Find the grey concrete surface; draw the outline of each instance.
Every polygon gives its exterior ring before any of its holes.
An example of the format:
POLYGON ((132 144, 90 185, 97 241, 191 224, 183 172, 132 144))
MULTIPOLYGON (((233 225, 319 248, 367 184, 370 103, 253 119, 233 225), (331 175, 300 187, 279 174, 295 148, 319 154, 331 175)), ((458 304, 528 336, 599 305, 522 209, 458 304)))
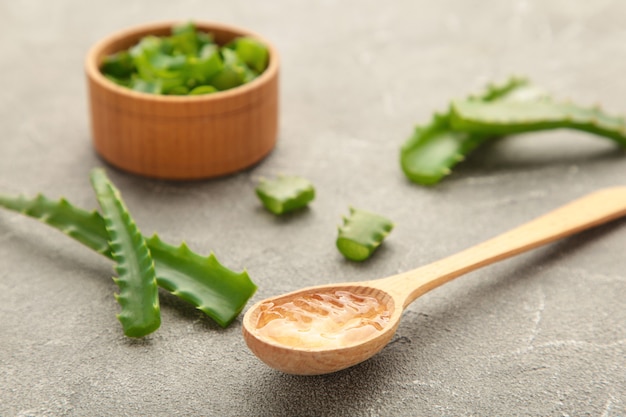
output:
MULTIPOLYGON (((157 231, 170 242, 185 240, 197 252, 214 251, 223 263, 236 270, 247 268, 259 289, 253 301, 309 285, 381 277, 416 267, 470 246, 590 191, 625 182, 626 157, 609 141, 566 131, 509 138, 482 149, 436 188, 424 188, 408 182, 399 169, 398 150, 414 126, 455 99, 511 74, 525 74, 557 96, 591 104, 598 102, 614 113, 626 113, 626 3, 617 0, 481 1, 227 1, 5 1, 0 1, 0 192, 63 196, 88 209, 97 207, 87 177, 91 168, 104 165, 91 148, 82 62, 89 46, 115 30, 145 22, 188 18, 221 21, 248 27, 274 41, 282 55, 280 140, 276 149, 260 166, 226 178, 188 183, 145 180, 108 168, 144 234, 157 231), (334 246, 336 227, 350 205, 380 212, 396 221, 396 228, 374 258, 360 265, 344 261, 334 246), (309 209, 279 220, 263 210, 252 191, 259 176, 294 173, 314 181, 319 195, 309 209)), ((249 353, 241 336, 241 318, 224 330, 197 311, 165 293, 162 298, 162 328, 140 341, 125 339, 117 321, 111 263, 46 226, 17 214, 0 210, 0 416, 374 416, 626 416, 626 259, 626 222, 619 221, 473 273, 432 292, 410 306, 392 343, 373 359, 340 373, 315 377, 288 376, 268 368, 249 353)))

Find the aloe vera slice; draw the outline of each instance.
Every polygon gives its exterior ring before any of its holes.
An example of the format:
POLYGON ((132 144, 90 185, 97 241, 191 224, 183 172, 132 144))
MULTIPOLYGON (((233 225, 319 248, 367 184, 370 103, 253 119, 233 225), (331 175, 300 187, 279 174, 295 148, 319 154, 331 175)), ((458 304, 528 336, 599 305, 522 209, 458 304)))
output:
POLYGON ((315 198, 315 189, 311 182, 301 177, 295 176, 280 176, 275 179, 269 180, 265 179, 260 182, 256 189, 256 193, 266 209, 275 214, 279 215, 305 207, 315 198))
POLYGON ((394 227, 392 221, 385 217, 368 211, 350 208, 350 216, 344 219, 344 224, 339 227, 336 245, 338 249, 347 259, 355 261, 362 261, 368 259, 381 244, 394 227))
POLYGON ((157 81, 147 81, 137 78, 132 78, 130 84, 130 88, 135 91, 146 93, 155 94, 161 94, 163 89, 161 82, 157 81))
POLYGON ((471 100, 453 102, 451 109, 451 124, 454 130, 469 132, 496 135, 514 134, 561 128, 568 128, 587 132, 611 139, 626 148, 626 124, 623 118, 608 115, 598 108, 586 108, 570 103, 558 103, 551 100, 545 100, 526 102, 515 101, 485 102, 471 100))
POLYGON ((119 277, 113 279, 119 288, 119 292, 115 297, 121 307, 121 311, 117 316, 123 327, 125 335, 131 337, 142 337, 158 329, 161 323, 157 284, 154 263, 145 241, 138 229, 122 199, 119 191, 108 179, 102 169, 94 169, 91 174, 91 181, 102 210, 105 226, 109 236, 109 244, 113 258, 116 262, 115 269, 119 277))
POLYGON ((102 72, 118 79, 125 79, 130 77, 135 70, 135 66, 129 51, 120 51, 120 52, 110 55, 104 58, 101 67, 102 72))
MULTIPOLYGON (((246 271, 237 273, 220 265, 214 255, 205 257, 190 251, 184 244, 177 248, 162 242, 156 235, 145 240, 154 260, 158 285, 171 292, 176 296, 198 308, 223 327, 228 326, 242 310, 257 288, 246 271)), ((73 205, 65 199, 54 201, 40 194, 34 198, 0 195, 0 206, 36 219, 53 227, 95 251, 112 259, 112 255, 108 242, 108 236, 102 216, 96 211, 89 212, 73 205)))
POLYGON ((236 87, 243 84, 246 80, 247 68, 243 62, 235 52, 227 48, 222 48, 221 53, 223 62, 223 66, 222 70, 210 79, 209 84, 220 90, 225 90, 236 87))
POLYGON ((188 80, 187 85, 191 86, 189 81, 192 80, 197 83, 204 84, 223 69, 223 62, 217 46, 212 44, 203 47, 198 57, 187 57, 186 64, 181 70, 188 80))
POLYGON ((204 86, 200 86, 196 87, 190 91, 189 91, 188 95, 199 95, 210 94, 218 91, 215 87, 207 85, 202 85, 204 86))
POLYGON ((174 25, 171 30, 172 34, 170 37, 166 38, 168 42, 170 42, 172 46, 172 51, 174 54, 191 55, 197 55, 199 48, 199 44, 196 27, 193 22, 186 22, 178 25, 174 25))
POLYGON ((229 46, 234 50, 242 61, 250 68, 259 73, 263 72, 267 67, 269 59, 269 52, 266 46, 256 39, 249 37, 241 37, 235 39, 229 46))
MULTIPOLYGON (((478 132, 472 133, 454 129, 451 123, 451 116, 449 112, 434 115, 430 123, 416 127, 414 133, 403 145, 400 152, 400 165, 407 178, 416 183, 423 185, 432 185, 440 182, 443 178, 451 173, 451 169, 481 144, 498 136, 493 134, 486 134, 478 132)), ((479 102, 488 102, 502 100, 527 100, 538 95, 536 88, 530 85, 527 80, 520 78, 512 78, 501 85, 489 85, 485 92, 472 98, 479 102)))

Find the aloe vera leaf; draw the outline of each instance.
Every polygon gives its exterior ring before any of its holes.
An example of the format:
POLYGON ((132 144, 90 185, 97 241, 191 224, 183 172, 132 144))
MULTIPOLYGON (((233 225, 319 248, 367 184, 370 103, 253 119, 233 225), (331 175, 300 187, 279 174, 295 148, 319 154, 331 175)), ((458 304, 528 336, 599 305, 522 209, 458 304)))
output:
POLYGON ((338 249, 347 259, 355 261, 362 261, 368 259, 383 241, 386 236, 390 233, 394 226, 391 220, 378 214, 353 208, 350 208, 350 216, 344 219, 344 224, 338 228, 338 236, 336 241, 336 245, 338 249))
MULTIPOLYGON (((423 185, 434 185, 451 173, 452 168, 462 160, 481 144, 497 136, 492 134, 470 133, 454 129, 450 122, 450 113, 434 114, 430 123, 422 126, 417 126, 413 134, 403 145, 400 152, 400 162, 403 172, 411 181, 423 185)), ((502 85, 491 85, 481 94, 472 98, 477 101, 518 100, 525 100, 531 97, 536 97, 538 93, 535 87, 531 86, 525 78, 512 78, 502 85)))
POLYGON ((451 126, 456 130, 486 134, 499 135, 514 134, 562 128, 574 129, 602 136, 613 140, 623 147, 626 147, 626 123, 623 118, 609 115, 605 113, 599 108, 589 108, 578 106, 572 103, 558 103, 551 100, 545 100, 526 102, 509 101, 497 102, 483 102, 471 100, 453 102, 451 109, 451 126))
POLYGON ((489 102, 497 100, 503 100, 509 98, 521 99, 520 97, 523 95, 525 100, 530 98, 526 94, 520 94, 520 91, 531 92, 533 98, 539 95, 543 95, 543 92, 539 90, 531 84, 527 78, 521 77, 511 77, 502 84, 497 84, 491 83, 486 86, 485 90, 477 95, 470 95, 470 99, 474 99, 489 102))
POLYGON ((173 294, 192 304, 215 320, 220 326, 225 327, 238 315, 257 288, 250 279, 247 271, 237 273, 223 266, 212 253, 206 258, 191 251, 184 243, 177 247, 165 243, 155 234, 146 241, 155 260, 159 285, 173 294))
POLYGON ((305 207, 315 198, 315 190, 313 184, 309 181, 301 177, 295 176, 280 176, 275 179, 269 180, 263 178, 255 190, 257 195, 267 210, 277 215, 279 215, 305 207))
POLYGON ((490 138, 489 136, 455 131, 450 127, 448 115, 437 115, 430 124, 422 127, 416 127, 414 134, 403 146, 401 150, 401 166, 405 174, 410 180, 423 185, 434 185, 450 174, 453 167, 460 162, 474 149, 479 145, 490 138))
POLYGON ((102 169, 94 169, 91 173, 91 182, 102 210, 106 229, 109 236, 109 244, 113 258, 116 262, 115 270, 118 276, 113 280, 119 286, 119 293, 115 296, 121 308, 121 312, 117 316, 123 327, 125 335, 131 337, 142 337, 158 329, 161 323, 157 281, 152 257, 144 239, 137 227, 123 201, 119 190, 111 183, 102 169))
MULTIPOLYGON (((204 312, 224 328, 235 319, 255 292, 257 288, 246 272, 236 273, 220 265, 214 256, 205 257, 192 252, 184 244, 177 248, 161 241, 156 235, 150 238, 144 238, 154 259, 158 285, 204 312)), ((0 195, 0 206, 13 211, 21 213, 41 221, 59 230, 95 251, 113 259, 108 242, 108 236, 102 216, 96 211, 90 212, 76 207, 64 199, 55 201, 41 195, 31 199, 20 196, 12 196, 0 195)))
POLYGON ((102 216, 95 210, 91 212, 78 208, 65 199, 52 200, 41 194, 33 198, 28 198, 24 196, 9 196, 0 194, 0 206, 36 219, 53 227, 95 251, 112 259, 112 255, 108 240, 108 236, 102 216))

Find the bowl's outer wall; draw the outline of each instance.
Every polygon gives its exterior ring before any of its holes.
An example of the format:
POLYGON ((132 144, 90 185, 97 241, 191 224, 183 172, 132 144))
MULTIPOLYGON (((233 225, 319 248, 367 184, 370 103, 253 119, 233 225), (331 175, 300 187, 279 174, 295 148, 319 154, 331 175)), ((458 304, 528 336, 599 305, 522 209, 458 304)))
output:
MULTIPOLYGON (((215 177, 236 172, 257 163, 274 148, 278 132, 279 90, 278 56, 275 49, 264 39, 270 50, 270 64, 259 78, 243 86, 207 96, 181 97, 162 96, 138 93, 111 83, 100 74, 98 66, 104 56, 130 47, 147 34, 163 35, 169 33, 173 22, 137 27, 111 36, 92 48, 86 61, 93 145, 96 150, 107 162, 126 171, 150 177, 169 179, 195 179, 215 177)), ((217 42, 222 44, 237 36, 254 34, 241 29, 218 24, 196 23, 199 29, 213 33, 217 42)))

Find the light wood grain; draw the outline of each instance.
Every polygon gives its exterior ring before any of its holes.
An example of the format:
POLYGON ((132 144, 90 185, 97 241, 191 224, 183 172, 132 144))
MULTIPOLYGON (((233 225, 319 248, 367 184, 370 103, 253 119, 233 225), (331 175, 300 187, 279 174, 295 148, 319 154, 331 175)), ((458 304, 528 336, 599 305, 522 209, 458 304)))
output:
POLYGON ((235 37, 244 35, 258 37, 269 49, 269 66, 255 81, 229 90, 202 96, 162 96, 137 92, 116 85, 108 80, 100 73, 99 66, 104 56, 128 48, 148 34, 167 35, 175 22, 163 22, 138 27, 116 33, 98 43, 89 51, 86 62, 93 144, 99 155, 114 166, 133 173, 151 177, 180 180, 207 178, 230 174, 254 165, 271 152, 275 145, 278 132, 279 102, 279 58, 276 49, 266 40, 247 30, 217 23, 195 22, 199 29, 212 33, 218 43, 223 44, 235 37))
POLYGON ((606 223, 626 215, 626 186, 606 189, 590 194, 501 235, 456 254, 426 266, 379 280, 312 287, 260 302, 250 308, 244 317, 243 326, 244 337, 250 349, 269 366, 287 373, 306 375, 323 374, 337 371, 364 361, 378 352, 389 342, 395 333, 404 308, 420 296, 468 272, 596 226, 606 223), (375 297, 391 311, 390 323, 377 335, 347 347, 328 349, 320 348, 310 349, 289 347, 260 338, 255 330, 260 304, 294 298, 304 292, 332 292, 342 290, 375 297))

